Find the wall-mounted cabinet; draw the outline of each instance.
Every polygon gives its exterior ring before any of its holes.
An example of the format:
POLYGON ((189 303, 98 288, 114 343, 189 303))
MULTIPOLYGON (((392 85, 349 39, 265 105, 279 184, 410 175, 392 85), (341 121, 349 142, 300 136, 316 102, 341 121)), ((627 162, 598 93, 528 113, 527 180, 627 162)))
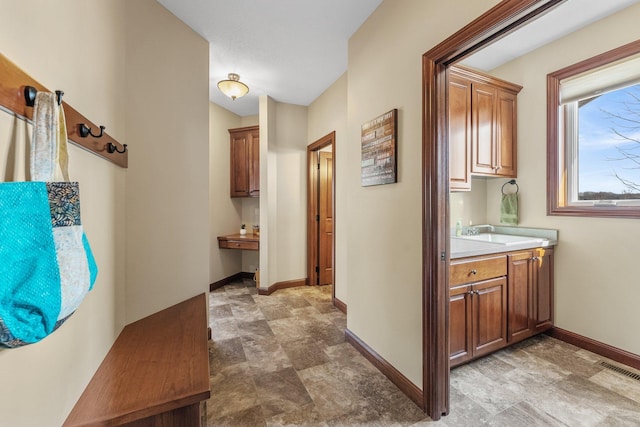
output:
POLYGON ((449 69, 449 133, 450 155, 450 189, 457 191, 471 190, 470 179, 471 175, 498 177, 517 177, 517 95, 522 87, 463 67, 456 66, 449 69))
POLYGON ((259 126, 253 126, 234 129, 229 129, 231 149, 230 186, 230 197, 259 197, 260 193, 260 172, 259 167, 260 161, 259 126))

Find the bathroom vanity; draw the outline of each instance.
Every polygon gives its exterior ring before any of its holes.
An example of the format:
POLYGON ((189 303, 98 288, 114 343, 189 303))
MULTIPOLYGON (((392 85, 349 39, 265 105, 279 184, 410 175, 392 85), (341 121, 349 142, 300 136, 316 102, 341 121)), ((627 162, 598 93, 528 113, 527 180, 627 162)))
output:
POLYGON ((485 226, 490 228, 486 232, 451 238, 451 256, 449 280, 450 290, 450 362, 453 367, 493 352, 547 330, 553 326, 553 248, 557 243, 557 230, 548 230, 485 226))

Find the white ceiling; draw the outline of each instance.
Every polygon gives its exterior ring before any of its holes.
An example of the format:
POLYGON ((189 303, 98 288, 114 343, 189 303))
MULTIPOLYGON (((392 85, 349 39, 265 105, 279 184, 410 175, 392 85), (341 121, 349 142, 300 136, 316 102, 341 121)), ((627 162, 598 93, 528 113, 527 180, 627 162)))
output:
POLYGON ((640 0, 568 0, 522 28, 465 59, 461 63, 480 70, 488 71, 573 32, 587 25, 636 3, 640 0))
POLYGON ((258 114, 258 96, 267 94, 276 101, 307 106, 320 95, 346 71, 348 40, 383 0, 156 0, 210 43, 210 100, 215 103, 241 116, 258 114), (240 74, 240 80, 250 87, 249 94, 234 101, 221 94, 217 87, 217 82, 227 78, 228 73, 240 74))
MULTIPOLYGON (((305 106, 310 104, 347 70, 348 40, 383 0, 156 0, 210 43, 210 100, 228 110, 242 116, 258 114, 258 96, 268 95, 277 101, 305 106), (239 74, 240 80, 249 86, 250 92, 244 97, 233 101, 220 93, 216 85, 231 72, 239 74)), ((568 0, 533 23, 466 59, 464 63, 478 69, 489 70, 628 6, 640 0, 568 0)))

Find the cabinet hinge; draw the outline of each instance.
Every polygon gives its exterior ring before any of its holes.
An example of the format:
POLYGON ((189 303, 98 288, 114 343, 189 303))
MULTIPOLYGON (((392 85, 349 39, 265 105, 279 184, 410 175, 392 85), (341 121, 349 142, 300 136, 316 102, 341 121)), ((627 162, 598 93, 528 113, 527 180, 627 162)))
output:
POLYGON ((319 273, 319 266, 316 266, 315 268, 315 272, 318 273, 319 273))
POLYGON ((320 216, 318 215, 316 215, 316 221, 319 221, 320 220, 320 216))
POLYGON ((446 254, 443 250, 440 255, 440 259, 441 261, 445 261, 446 259, 446 254))
POLYGON ((318 163, 317 166, 317 170, 320 170, 320 163, 318 163))

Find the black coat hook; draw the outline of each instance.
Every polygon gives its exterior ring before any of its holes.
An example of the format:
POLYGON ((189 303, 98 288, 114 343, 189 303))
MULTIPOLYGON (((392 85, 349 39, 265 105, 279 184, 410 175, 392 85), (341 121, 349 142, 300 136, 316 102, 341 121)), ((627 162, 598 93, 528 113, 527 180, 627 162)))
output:
POLYGON ((79 125, 79 132, 80 136, 84 138, 90 135, 95 138, 99 138, 102 137, 105 129, 105 126, 100 126, 100 133, 96 135, 93 134, 91 128, 90 128, 83 123, 79 125))
POLYGON ((110 142, 106 144, 106 149, 108 153, 118 153, 122 154, 126 152, 127 150, 127 144, 122 144, 123 148, 121 152, 116 145, 111 142, 110 142))
POLYGON ((25 95, 26 105, 30 107, 33 107, 35 103, 36 93, 37 95, 37 89, 31 86, 25 86, 24 93, 25 95))
MULTIPOLYGON (((30 107, 34 107, 35 103, 35 99, 37 94, 37 88, 30 86, 25 86, 24 92, 26 103, 26 105, 30 107)), ((64 92, 60 90, 56 90, 55 93, 56 93, 57 101, 58 105, 61 105, 64 92)))

